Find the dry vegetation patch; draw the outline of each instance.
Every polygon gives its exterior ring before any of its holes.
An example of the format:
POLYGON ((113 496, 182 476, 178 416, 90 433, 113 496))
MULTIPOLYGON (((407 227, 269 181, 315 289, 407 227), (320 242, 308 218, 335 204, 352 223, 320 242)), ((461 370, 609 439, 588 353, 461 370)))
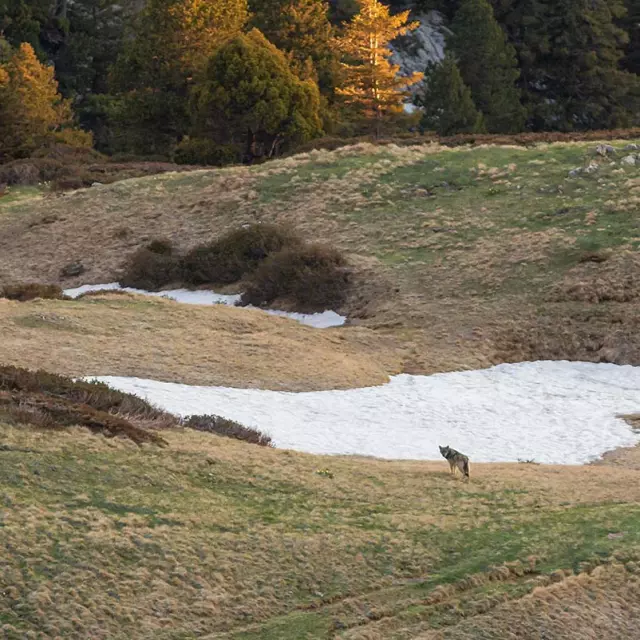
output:
MULTIPOLYGON (((509 600, 491 608, 491 613, 473 616, 445 630, 432 631, 414 636, 422 640, 474 640, 478 638, 517 638, 525 640, 537 640, 542 637, 581 640, 588 638, 619 638, 630 639, 640 636, 640 578, 635 562, 627 567, 619 563, 601 567, 592 572, 568 577, 553 585, 536 587, 532 594, 516 600, 509 600)), ((379 636, 366 636, 372 640, 379 636)))
POLYGON ((262 312, 218 305, 208 306, 186 305, 156 298, 106 293, 69 301, 39 300, 22 303, 0 300, 0 331, 2 335, 2 358, 4 363, 46 369, 68 375, 126 375, 192 384, 266 388, 297 391, 368 386, 385 383, 389 375, 402 369, 393 341, 364 328, 354 328, 318 330, 289 319, 267 315, 262 312))
MULTIPOLYGON (((640 541, 637 506, 640 500, 634 471, 607 467, 546 467, 542 465, 475 465, 473 483, 458 483, 448 475, 445 462, 394 462, 360 458, 311 456, 219 438, 189 429, 163 432, 169 447, 141 450, 125 440, 89 439, 80 428, 54 434, 0 423, 0 475, 3 491, 1 553, 5 562, 1 579, 0 617, 6 637, 19 638, 30 632, 73 639, 100 636, 138 639, 201 636, 235 639, 260 638, 414 638, 433 631, 465 634, 485 626, 484 613, 496 612, 500 632, 509 615, 528 629, 540 613, 521 597, 559 579, 552 603, 567 606, 576 592, 562 582, 568 573, 590 570, 614 555, 633 561, 640 541)), ((583 583, 604 596, 611 592, 618 603, 635 594, 632 572, 616 573, 618 586, 596 574, 583 583)), ((627 611, 620 607, 615 629, 626 639, 627 611)), ((586 612, 607 611, 598 596, 586 612)))
MULTIPOLYGON (((376 285, 366 286, 358 275, 345 306, 352 319, 402 347, 396 354, 406 362, 404 370, 419 373, 477 367, 523 356, 582 357, 605 348, 613 362, 637 362, 632 316, 640 314, 636 293, 639 267, 637 222, 621 204, 637 187, 636 167, 620 167, 615 158, 599 157, 597 174, 569 173, 594 161, 595 143, 574 142, 546 144, 534 139, 531 147, 479 145, 473 148, 447 148, 433 143, 416 146, 358 144, 332 151, 316 150, 258 166, 208 170, 133 179, 45 201, 18 201, 0 209, 0 283, 34 280, 58 283, 60 271, 71 260, 83 262, 85 273, 64 281, 69 285, 115 280, 125 259, 154 237, 171 238, 178 254, 203 243, 211 247, 229 231, 253 223, 292 225, 302 236, 337 248, 355 265, 365 263, 376 285), (601 346, 593 351, 588 322, 565 317, 566 303, 585 318, 596 304, 613 321, 618 311, 626 318, 621 331, 596 329, 601 346), (532 325, 540 344, 549 326, 555 336, 566 328, 575 338, 554 338, 552 348, 531 346, 519 333, 532 325), (374 298, 365 301, 357 288, 369 291, 374 298)), ((144 251, 143 259, 153 262, 159 258, 144 251)), ((626 141, 612 143, 622 152, 626 141)))
POLYGON ((44 371, 31 371, 17 367, 2 365, 0 369, 0 416, 17 424, 29 424, 44 429, 53 429, 81 425, 109 437, 119 436, 128 438, 137 444, 147 443, 166 444, 163 438, 140 427, 140 422, 156 427, 176 426, 177 421, 173 416, 156 408, 139 398, 132 395, 110 389, 105 384, 77 381, 44 371))
POLYGON ((14 300, 22 302, 39 298, 44 299, 63 299, 64 295, 62 290, 58 285, 33 283, 6 285, 0 288, 0 298, 5 298, 9 300, 14 300))

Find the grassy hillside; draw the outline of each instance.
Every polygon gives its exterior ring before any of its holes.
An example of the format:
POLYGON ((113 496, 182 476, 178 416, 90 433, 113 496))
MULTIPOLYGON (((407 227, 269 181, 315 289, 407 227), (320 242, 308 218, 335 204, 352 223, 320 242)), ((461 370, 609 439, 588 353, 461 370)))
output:
POLYGON ((71 283, 112 280, 134 248, 154 237, 172 237, 183 250, 238 225, 257 220, 289 222, 310 238, 323 240, 348 252, 360 268, 360 287, 346 309, 355 321, 396 339, 405 372, 428 372, 481 366, 500 361, 542 357, 637 362, 640 358, 637 340, 640 224, 636 212, 640 187, 640 166, 622 163, 627 142, 614 143, 616 155, 600 156, 593 142, 514 147, 486 147, 447 149, 436 146, 398 148, 367 145, 305 154, 252 168, 246 167, 139 178, 44 199, 0 202, 0 282, 23 280, 59 281, 61 267, 73 260, 81 260, 89 270, 71 283))
POLYGON ((389 373, 399 370, 401 363, 387 343, 370 329, 360 328, 345 335, 304 326, 293 320, 275 317, 249 310, 217 305, 207 307, 181 304, 166 300, 130 295, 100 294, 73 300, 37 300, 23 303, 0 299, 0 333, 2 337, 1 363, 44 369, 67 375, 126 375, 192 384, 263 388, 279 390, 303 391, 368 386, 385 383, 389 373))
MULTIPOLYGON (((248 639, 439 640, 640 637, 640 448, 615 451, 598 464, 580 467, 472 464, 469 484, 449 477, 446 462, 393 462, 354 457, 321 457, 255 446, 189 430, 164 429, 165 447, 108 439, 78 428, 40 430, 0 421, 0 629, 4 638, 248 639)), ((314 152, 258 166, 138 178, 59 195, 16 189, 0 201, 0 284, 35 281, 74 285, 114 280, 129 254, 153 238, 170 237, 181 251, 255 220, 292 223, 304 236, 346 251, 356 269, 356 286, 344 308, 352 325, 323 331, 244 309, 180 305, 162 300, 110 294, 71 300, 0 301, 0 362, 72 374, 132 375, 188 383, 300 390, 376 385, 392 373, 445 371, 529 358, 570 358, 640 364, 640 166, 624 163, 626 142, 613 143, 618 153, 597 154, 595 143, 461 149, 361 145, 332 152, 314 152), (61 280, 60 269, 79 259, 88 271, 80 277, 61 280)))
POLYGON ((164 432, 170 446, 138 448, 128 441, 107 440, 77 429, 51 434, 0 424, 1 545, 3 597, 0 601, 0 624, 6 638, 274 638, 502 638, 500 626, 518 624, 531 639, 543 623, 576 639, 595 615, 604 637, 633 637, 637 631, 638 557, 640 550, 640 493, 635 472, 606 466, 566 468, 525 464, 472 466, 473 481, 466 485, 448 476, 446 463, 399 463, 353 458, 325 458, 262 448, 194 432, 164 432), (582 610, 582 622, 561 613, 568 594, 575 612, 582 610), (566 581, 564 575, 589 571, 603 562, 618 565, 566 581), (618 612, 606 614, 614 595, 618 612), (498 619, 493 633, 487 620, 498 619))

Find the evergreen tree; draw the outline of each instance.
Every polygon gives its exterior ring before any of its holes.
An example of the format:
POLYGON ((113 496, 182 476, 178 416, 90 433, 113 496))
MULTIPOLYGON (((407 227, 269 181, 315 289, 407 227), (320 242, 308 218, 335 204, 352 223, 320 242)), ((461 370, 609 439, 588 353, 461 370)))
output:
POLYGON ((82 98, 89 93, 106 90, 107 68, 115 62, 121 41, 125 21, 134 11, 135 0, 28 0, 0 0, 0 31, 15 48, 23 42, 31 44, 40 60, 53 63, 59 83, 59 89, 64 97, 82 98))
POLYGON ((629 40, 627 44, 623 61, 623 68, 635 74, 640 74, 640 0, 626 0, 625 7, 627 12, 624 18, 621 22, 622 27, 626 30, 629 40))
POLYGON ((249 6, 253 12, 252 25, 263 33, 265 37, 288 56, 293 70, 302 78, 315 77, 323 93, 332 94, 337 81, 338 58, 332 47, 333 28, 329 20, 329 6, 326 0, 253 0, 249 6))
POLYGON ((52 67, 45 66, 40 63, 31 45, 24 43, 9 55, 5 44, 1 45, 3 63, 0 59, 0 159, 23 157, 39 147, 53 140, 63 127, 70 124, 72 117, 70 103, 60 96, 52 67))
POLYGON ((451 55, 447 55, 441 63, 429 65, 425 75, 425 87, 422 93, 416 97, 416 104, 422 107, 424 112, 421 122, 421 127, 426 130, 435 130, 440 136, 447 136, 459 133, 469 133, 482 131, 484 127, 482 115, 477 109, 471 96, 471 91, 464 83, 456 62, 451 55))
POLYGON ((91 94, 99 94, 108 92, 108 70, 116 61, 122 47, 125 23, 132 18, 133 10, 111 0, 76 0, 65 10, 68 27, 64 43, 53 58, 61 93, 66 96, 82 100, 91 94))
POLYGON ((115 126, 119 128, 119 146, 135 152, 168 155, 188 129, 189 121, 186 105, 190 86, 195 85, 204 72, 208 59, 219 46, 242 30, 248 17, 246 0, 149 0, 133 22, 131 37, 118 59, 111 76, 111 90, 120 96, 111 112, 115 126))
POLYGON ((115 67, 112 80, 113 86, 120 90, 151 88, 173 90, 184 87, 185 83, 205 68, 208 59, 220 44, 239 33, 246 23, 248 16, 246 0, 148 0, 144 8, 132 22, 131 37, 115 67))
POLYGON ((507 42, 505 34, 495 19, 491 5, 485 0, 464 0, 456 14, 451 27, 452 34, 449 43, 456 55, 458 65, 464 81, 470 88, 474 103, 483 114, 488 132, 510 133, 522 130, 526 115, 520 100, 520 92, 516 85, 519 76, 519 72, 514 48, 507 42))
POLYGON ((56 9, 58 3, 53 3, 49 0, 0 0, 0 32, 10 45, 17 47, 24 42, 30 44, 40 59, 44 60, 53 53, 64 37, 64 24, 58 18, 56 9))
POLYGON ((321 122, 319 116, 320 100, 317 85, 311 80, 303 81, 292 72, 285 55, 266 39, 260 31, 253 29, 246 35, 237 36, 219 48, 210 60, 203 85, 196 88, 191 102, 197 136, 210 138, 220 145, 234 145, 244 150, 244 161, 251 162, 257 158, 269 158, 277 155, 281 147, 305 141, 321 133, 321 122))
POLYGON ((615 23, 624 16, 623 0, 558 0, 554 2, 539 0, 501 0, 498 14, 518 52, 522 71, 521 84, 528 113, 529 125, 534 130, 566 130, 602 129, 628 126, 635 123, 640 105, 638 97, 638 77, 620 69, 627 34, 615 23))
POLYGON ((359 13, 346 25, 344 33, 338 41, 338 46, 344 57, 345 83, 338 91, 348 103, 354 105, 361 114, 375 123, 376 135, 380 134, 382 120, 387 116, 402 112, 404 99, 408 95, 407 88, 421 80, 424 74, 416 73, 409 77, 398 77, 399 66, 390 64, 391 51, 388 45, 391 40, 416 28, 418 23, 408 23, 409 11, 404 12, 391 16, 388 7, 377 0, 359 0, 359 13))

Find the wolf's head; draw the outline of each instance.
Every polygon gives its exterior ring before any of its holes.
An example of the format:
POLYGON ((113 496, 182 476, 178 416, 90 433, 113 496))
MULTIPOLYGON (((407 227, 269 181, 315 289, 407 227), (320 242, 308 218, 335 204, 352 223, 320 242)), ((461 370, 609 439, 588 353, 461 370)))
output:
POLYGON ((444 446, 446 447, 439 446, 439 449, 442 456, 446 458, 450 451, 450 447, 448 446, 444 446))

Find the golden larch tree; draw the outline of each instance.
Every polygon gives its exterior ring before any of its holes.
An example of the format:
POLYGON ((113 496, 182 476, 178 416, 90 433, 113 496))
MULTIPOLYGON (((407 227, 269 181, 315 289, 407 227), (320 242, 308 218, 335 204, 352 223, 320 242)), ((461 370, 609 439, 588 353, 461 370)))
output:
POLYGON ((0 62, 0 159, 24 156, 41 146, 55 139, 64 127, 71 124, 72 116, 70 101, 63 99, 58 92, 58 84, 54 77, 54 69, 39 62, 31 45, 23 42, 19 48, 6 55, 7 59, 4 63, 0 62))
POLYGON ((337 44, 343 56, 344 82, 338 93, 343 96, 348 103, 352 104, 367 118, 375 121, 376 135, 379 135, 382 122, 385 116, 400 112, 409 87, 422 79, 423 73, 415 73, 404 77, 398 76, 399 66, 390 63, 392 52, 388 46, 392 40, 417 28, 420 23, 408 22, 409 10, 391 16, 388 7, 377 0, 359 0, 359 11, 346 27, 343 35, 337 39, 337 44))

